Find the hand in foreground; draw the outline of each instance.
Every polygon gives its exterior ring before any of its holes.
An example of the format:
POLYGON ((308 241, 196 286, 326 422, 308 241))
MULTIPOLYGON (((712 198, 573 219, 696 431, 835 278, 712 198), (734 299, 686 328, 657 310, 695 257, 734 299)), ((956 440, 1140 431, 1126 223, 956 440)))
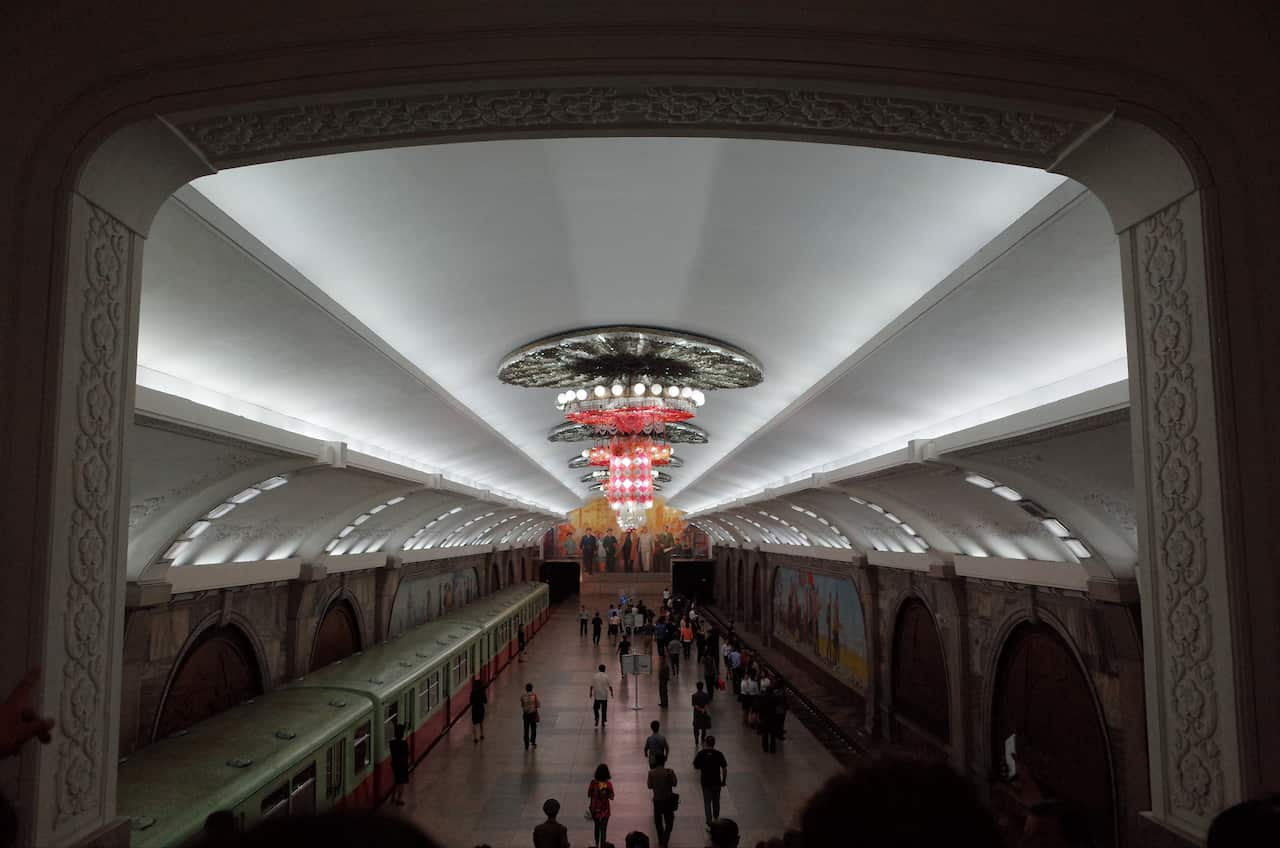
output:
POLYGON ((16 755, 25 743, 36 736, 46 745, 51 741, 50 731, 55 723, 52 719, 39 717, 30 706, 31 694, 40 676, 40 669, 31 669, 0 706, 0 758, 16 755))

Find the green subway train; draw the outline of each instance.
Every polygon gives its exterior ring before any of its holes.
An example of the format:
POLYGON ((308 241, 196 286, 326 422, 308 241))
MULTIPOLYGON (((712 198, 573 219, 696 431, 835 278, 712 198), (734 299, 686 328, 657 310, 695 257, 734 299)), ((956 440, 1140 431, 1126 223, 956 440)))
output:
POLYGON ((407 630, 393 640, 343 659, 143 748, 120 763, 118 778, 119 814, 129 818, 134 848, 163 848, 197 843, 206 817, 215 810, 231 810, 243 830, 267 819, 342 809, 369 809, 381 803, 394 787, 387 745, 397 724, 404 723, 413 761, 420 760, 467 711, 472 679, 492 680, 516 655, 519 627, 531 638, 549 617, 549 590, 544 583, 512 585, 441 617, 407 630))

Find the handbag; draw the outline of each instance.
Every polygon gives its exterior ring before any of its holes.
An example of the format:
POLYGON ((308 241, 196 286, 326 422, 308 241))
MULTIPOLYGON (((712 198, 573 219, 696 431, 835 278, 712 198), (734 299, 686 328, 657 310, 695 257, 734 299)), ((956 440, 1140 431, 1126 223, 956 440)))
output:
POLYGON ((673 813, 679 809, 680 794, 676 793, 672 793, 670 801, 670 807, 673 813))
POLYGON ((532 713, 531 721, 536 724, 540 722, 540 711, 535 709, 532 713))
POLYGON ((722 691, 726 689, 726 685, 725 681, 723 677, 717 677, 716 683, 717 689, 722 691))

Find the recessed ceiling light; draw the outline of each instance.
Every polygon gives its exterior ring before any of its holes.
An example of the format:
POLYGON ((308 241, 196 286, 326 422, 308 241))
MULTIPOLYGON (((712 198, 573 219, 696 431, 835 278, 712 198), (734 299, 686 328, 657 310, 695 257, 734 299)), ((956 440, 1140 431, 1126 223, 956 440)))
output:
POLYGON ((354 525, 346 525, 338 534, 338 538, 344 538, 351 533, 355 529, 354 525))
POLYGON ((1090 558, 1091 554, 1088 548, 1082 542, 1077 539, 1069 538, 1062 541, 1073 554, 1079 558, 1090 558))
POLYGON ((211 522, 206 520, 202 520, 194 523, 186 530, 180 538, 186 540, 190 540, 197 537, 211 526, 211 522))
POLYGON ((162 559, 167 560, 174 560, 188 544, 188 542, 183 540, 179 540, 172 543, 163 556, 162 559))
POLYGON ((274 476, 257 484, 255 487, 265 492, 284 485, 289 482, 287 477, 281 476, 274 476))
POLYGON ((993 481, 981 475, 975 474, 968 474, 965 478, 965 482, 984 488, 991 489, 998 485, 993 481))
POLYGON ((255 487, 248 487, 227 500, 235 504, 243 504, 255 498, 263 492, 255 487))
POLYGON ((236 504, 227 502, 218 505, 203 516, 207 519, 217 519, 227 514, 236 508, 236 504))
POLYGON ((1019 501, 1023 499, 1022 495, 1015 490, 1007 486, 997 486, 991 490, 993 494, 1010 501, 1019 501))
POLYGON ((370 513, 366 513, 359 516, 353 521, 353 525, 357 526, 361 525, 367 521, 372 517, 370 513))
POLYGON ((1054 518, 1048 518, 1041 521, 1043 526, 1056 536, 1064 539, 1070 536, 1071 534, 1067 527, 1058 520, 1054 518))
POLYGON ((406 496, 400 496, 393 498, 386 502, 386 506, 392 506, 400 503, 406 500, 406 496))

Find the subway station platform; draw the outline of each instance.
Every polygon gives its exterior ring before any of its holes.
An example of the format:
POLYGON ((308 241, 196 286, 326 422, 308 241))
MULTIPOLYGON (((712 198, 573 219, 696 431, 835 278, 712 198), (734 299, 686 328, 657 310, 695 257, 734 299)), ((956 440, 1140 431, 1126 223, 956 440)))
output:
MULTIPOLYGON (((660 720, 673 752, 668 764, 677 772, 681 802, 672 836, 672 848, 696 848, 707 844, 698 775, 691 765, 695 753, 690 698, 697 678, 691 663, 684 663, 670 685, 670 708, 659 710, 656 675, 619 681, 619 665, 606 633, 598 647, 578 634, 578 598, 571 598, 555 609, 549 622, 530 643, 526 662, 509 666, 490 687, 484 742, 473 743, 469 717, 464 717, 418 765, 406 795, 407 806, 385 810, 412 819, 448 848, 465 848, 485 844, 498 848, 529 848, 533 827, 544 819, 540 807, 549 796, 562 802, 561 820, 574 847, 593 845, 592 823, 584 818, 587 784, 600 761, 609 764, 616 793, 607 839, 620 848, 630 830, 642 830, 656 843, 643 746, 652 719, 660 720), (594 729, 588 689, 597 664, 606 663, 615 686, 607 729, 594 729), (526 683, 533 683, 542 703, 537 749, 523 750, 519 697, 526 683)), ((805 801, 840 765, 793 716, 786 721, 787 738, 773 755, 764 754, 757 733, 743 725, 741 710, 731 693, 719 693, 713 703, 713 733, 730 766, 720 814, 739 823, 744 847, 783 832, 805 801)), ((589 604, 606 596, 587 597, 589 604)))

